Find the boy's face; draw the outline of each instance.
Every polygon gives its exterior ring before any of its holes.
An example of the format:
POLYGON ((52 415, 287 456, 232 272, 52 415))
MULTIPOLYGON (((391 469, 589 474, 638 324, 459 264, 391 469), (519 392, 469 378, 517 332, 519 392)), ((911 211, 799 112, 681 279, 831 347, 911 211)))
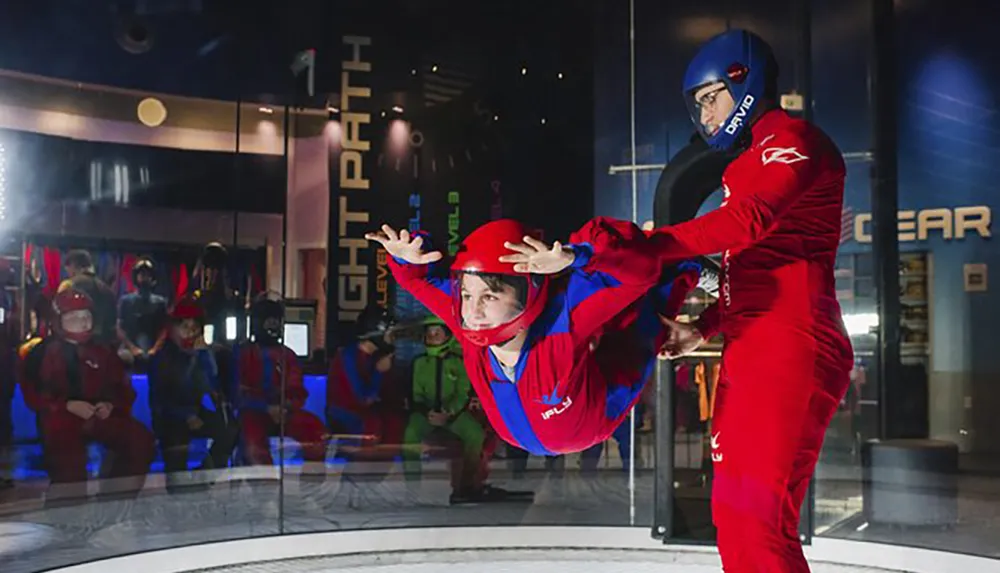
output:
POLYGON ((472 330, 485 330, 506 324, 514 320, 523 310, 518 300, 516 289, 510 285, 502 284, 497 291, 491 290, 488 284, 481 278, 474 274, 464 274, 461 279, 461 318, 465 327, 472 330))

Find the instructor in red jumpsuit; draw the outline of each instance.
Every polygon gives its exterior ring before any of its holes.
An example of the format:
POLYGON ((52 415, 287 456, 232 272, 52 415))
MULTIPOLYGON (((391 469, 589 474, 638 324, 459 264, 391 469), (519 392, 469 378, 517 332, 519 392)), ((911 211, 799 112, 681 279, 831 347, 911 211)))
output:
POLYGON ((848 386, 853 354, 835 294, 834 265, 839 239, 845 172, 840 150, 817 126, 789 116, 777 106, 777 66, 770 48, 759 36, 735 29, 709 41, 690 64, 684 80, 684 94, 700 134, 715 148, 742 151, 723 175, 724 200, 720 208, 694 220, 655 231, 652 236, 666 262, 723 252, 723 282, 719 302, 707 310, 693 326, 666 321, 671 330, 665 350, 674 357, 692 350, 719 330, 724 337, 723 366, 711 435, 714 474, 712 508, 725 572, 809 572, 798 535, 799 514, 829 423, 848 386))
POLYGON ((21 364, 20 382, 27 405, 38 414, 45 461, 52 484, 74 484, 61 489, 66 495, 86 493, 87 475, 87 443, 96 442, 106 447, 113 458, 109 477, 132 478, 122 483, 124 489, 137 491, 141 489, 154 454, 154 440, 152 434, 130 414, 135 394, 126 376, 123 363, 112 347, 93 340, 94 324, 93 303, 86 293, 70 288, 57 294, 53 302, 55 335, 42 340, 29 351, 21 364))

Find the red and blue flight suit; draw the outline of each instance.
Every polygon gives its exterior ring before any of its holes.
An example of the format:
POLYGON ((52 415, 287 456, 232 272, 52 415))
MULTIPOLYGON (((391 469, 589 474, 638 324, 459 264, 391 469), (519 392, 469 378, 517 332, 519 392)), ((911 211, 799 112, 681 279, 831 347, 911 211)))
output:
POLYGON ((651 239, 665 262, 723 252, 723 281, 720 301, 703 313, 696 326, 705 338, 721 330, 725 342, 711 435, 714 470, 712 507, 724 569, 728 572, 808 573, 798 534, 799 514, 827 429, 848 387, 853 355, 836 296, 834 268, 840 237, 845 175, 844 159, 834 143, 814 125, 791 117, 775 106, 777 69, 770 46, 752 33, 735 29, 709 41, 690 64, 684 80, 684 93, 700 133, 714 148, 743 150, 723 173, 724 202, 720 208, 687 222, 653 231, 651 239), (720 126, 705 127, 701 122, 702 103, 695 100, 696 93, 723 83, 737 105, 720 126))
POLYGON ((389 340, 394 323, 392 316, 377 305, 371 304, 359 316, 357 341, 339 349, 331 362, 328 378, 327 405, 327 420, 332 432, 344 436, 338 440, 344 452, 356 457, 362 456, 368 459, 393 457, 400 452, 406 420, 402 383, 393 364, 394 347, 389 340))
POLYGON ((114 457, 107 477, 133 477, 128 487, 137 491, 141 489, 155 453, 154 439, 151 432, 130 413, 136 395, 126 375, 123 362, 112 347, 93 339, 93 303, 86 293, 70 288, 56 294, 53 303, 55 334, 33 344, 20 364, 20 382, 26 405, 38 414, 45 461, 52 484, 84 484, 87 479, 87 442, 96 442, 106 447, 114 457), (88 329, 68 329, 63 326, 68 314, 79 316, 89 312, 88 329), (82 403, 88 412, 82 415, 72 411, 82 403), (111 404, 110 412, 97 407, 102 404, 111 404))
POLYGON ((473 232, 464 240, 451 266, 453 278, 436 276, 434 265, 409 264, 392 258, 389 265, 397 282, 461 336, 464 362, 470 379, 491 424, 503 440, 539 456, 579 452, 606 440, 622 423, 650 377, 664 332, 659 316, 676 316, 689 290, 696 285, 701 268, 690 262, 664 272, 642 231, 632 223, 598 217, 573 234, 569 245, 577 256, 568 275, 551 280, 547 275, 529 275, 514 271, 514 264, 498 262, 499 257, 509 253, 504 242, 519 243, 530 232, 518 222, 510 220, 492 221, 473 232), (488 330, 464 329, 460 315, 459 283, 462 272, 524 276, 528 285, 523 311, 514 320, 488 330), (507 374, 489 347, 509 340, 525 329, 528 335, 511 377, 507 374))
POLYGON ((233 353, 236 366, 234 374, 238 383, 237 406, 242 433, 244 456, 248 463, 255 465, 271 465, 273 461, 269 445, 269 437, 279 435, 283 416, 285 435, 300 443, 304 459, 309 462, 326 462, 327 432, 322 421, 315 414, 303 409, 308 393, 304 385, 302 370, 294 351, 282 344, 284 308, 280 302, 269 300, 256 302, 251 311, 251 330, 254 342, 235 346, 233 353))

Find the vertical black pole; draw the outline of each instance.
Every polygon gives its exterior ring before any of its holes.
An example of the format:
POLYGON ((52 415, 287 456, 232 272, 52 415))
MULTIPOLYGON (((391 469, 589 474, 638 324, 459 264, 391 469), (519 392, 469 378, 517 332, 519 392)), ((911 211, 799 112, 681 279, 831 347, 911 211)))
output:
MULTIPOLYGON (((796 75, 795 82, 798 92, 803 99, 803 108, 800 116, 807 121, 813 121, 813 96, 811 80, 812 68, 811 0, 793 0, 797 34, 796 49, 796 75)), ((809 483, 807 494, 800 512, 801 518, 799 526, 800 539, 805 543, 811 542, 815 524, 815 480, 811 479, 809 483)))
MULTIPOLYGON (((286 289, 286 277, 288 265, 287 257, 288 205, 290 194, 290 187, 293 179, 289 174, 290 170, 289 145, 290 117, 290 106, 286 103, 284 112, 283 131, 283 161, 286 177, 282 223, 281 256, 282 263, 281 274, 281 296, 283 301, 287 296, 286 289)), ((279 423, 279 469, 281 473, 279 481, 279 534, 284 534, 284 514, 285 486, 284 473, 286 423, 283 415, 279 423)), ((286 368, 281 368, 280 395, 284 398, 287 389, 286 368)), ((293 82, 292 101, 295 102, 296 86, 293 82)))
POLYGON ((897 121, 896 53, 893 0, 872 0, 872 58, 870 84, 873 122, 873 161, 871 173, 872 201, 872 227, 875 282, 879 320, 878 335, 879 429, 882 440, 897 437, 900 427, 894 413, 901 402, 901 397, 900 358, 899 250, 897 232, 898 191, 897 168, 897 121))
POLYGON ((658 360, 655 368, 656 388, 654 468, 654 514, 652 536, 666 543, 675 535, 674 519, 675 511, 674 468, 674 405, 675 371, 672 360, 658 360))
POLYGON ((240 190, 241 179, 240 174, 240 163, 241 121, 242 93, 237 94, 236 110, 234 160, 232 191, 231 197, 234 202, 234 213, 232 244, 233 244, 234 254, 238 253, 238 223, 239 211, 237 207, 240 190))

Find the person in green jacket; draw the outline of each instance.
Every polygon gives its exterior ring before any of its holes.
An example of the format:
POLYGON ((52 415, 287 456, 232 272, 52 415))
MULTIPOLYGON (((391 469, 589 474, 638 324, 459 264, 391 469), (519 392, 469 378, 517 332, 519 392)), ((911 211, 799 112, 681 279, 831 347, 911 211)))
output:
POLYGON ((435 437, 457 439, 461 444, 461 457, 452 463, 452 488, 451 503, 482 501, 484 497, 493 497, 501 493, 498 489, 484 485, 486 474, 482 456, 486 433, 484 426, 468 409, 475 406, 473 392, 463 364, 460 346, 442 321, 432 316, 424 320, 424 340, 426 353, 415 357, 412 364, 412 389, 408 404, 410 413, 404 436, 404 470, 407 480, 420 480, 423 444, 435 437))

